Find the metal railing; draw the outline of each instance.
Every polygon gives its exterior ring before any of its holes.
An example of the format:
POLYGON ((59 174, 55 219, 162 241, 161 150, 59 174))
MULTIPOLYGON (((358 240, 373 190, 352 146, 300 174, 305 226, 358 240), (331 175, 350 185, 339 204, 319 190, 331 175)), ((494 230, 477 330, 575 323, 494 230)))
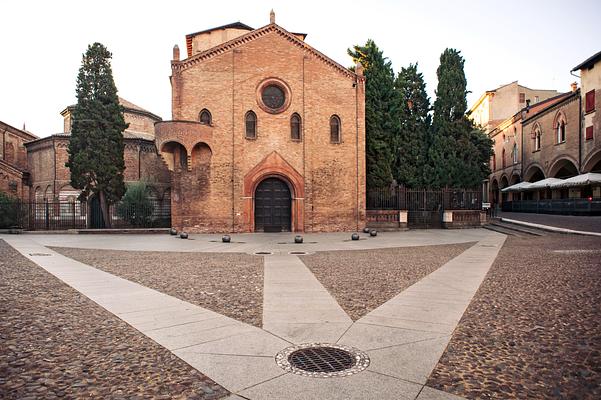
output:
POLYGON ((506 201, 502 203, 502 211, 507 212, 524 212, 550 214, 579 215, 601 215, 601 198, 581 199, 583 198, 572 198, 570 199, 554 199, 532 200, 526 200, 506 201))
MULTIPOLYGON (((49 202, 28 202, 13 201, 0 203, 0 213, 4 214, 5 218, 0 219, 0 229, 13 228, 21 228, 27 230, 59 230, 97 228, 106 228, 101 211, 97 204, 84 202, 61 201, 49 202)), ((163 202, 155 199, 149 199, 147 204, 143 206, 136 206, 119 203, 109 206, 109 217, 111 221, 111 228, 166 228, 171 226, 171 210, 169 200, 163 202)))
POLYGON ((409 189, 402 187, 393 187, 395 188, 373 189, 367 190, 367 210, 398 210, 421 211, 460 210, 482 210, 482 194, 481 190, 458 189, 449 189, 449 188, 437 190, 419 189, 409 189))

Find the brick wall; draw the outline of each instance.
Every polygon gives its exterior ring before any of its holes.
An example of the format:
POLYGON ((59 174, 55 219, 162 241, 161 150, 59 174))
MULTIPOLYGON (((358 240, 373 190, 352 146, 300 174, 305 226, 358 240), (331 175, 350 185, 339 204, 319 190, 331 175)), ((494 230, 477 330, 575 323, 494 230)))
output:
MULTIPOLYGON (((174 171, 172 205, 174 224, 180 228, 202 231, 252 231, 252 201, 245 193, 245 185, 255 185, 259 182, 245 182, 245 177, 255 167, 262 165, 268 170, 264 163, 274 151, 292 175, 297 174, 302 177, 300 185, 304 187, 304 197, 298 199, 299 215, 303 222, 299 230, 320 231, 353 230, 362 225, 365 217, 364 206, 364 95, 362 81, 356 88, 354 75, 343 72, 301 47, 276 29, 260 37, 180 70, 175 62, 173 81, 173 120, 197 121, 200 110, 206 107, 212 114, 212 126, 205 128, 206 134, 203 140, 211 149, 210 166, 200 168, 190 167, 190 171, 174 171), (290 103, 286 110, 277 114, 268 113, 258 105, 257 90, 262 81, 275 77, 289 88, 290 103), (245 138, 245 113, 250 110, 257 114, 257 138, 252 140, 245 138), (293 141, 290 136, 290 116, 296 112, 302 117, 303 141, 293 141), (342 143, 330 144, 330 118, 334 113, 341 118, 342 143)), ((171 134, 185 145, 188 156, 192 155, 193 140, 181 129, 171 134)), ((293 192, 302 190, 293 186, 293 192)), ((288 176, 288 182, 295 180, 288 176)))
POLYGON ((555 176, 559 165, 557 161, 568 160, 578 169, 579 151, 579 140, 580 114, 578 96, 573 96, 546 111, 541 112, 535 117, 526 121, 523 126, 524 138, 524 162, 525 180, 530 174, 530 168, 534 166, 540 166, 546 178, 555 176), (566 141, 563 143, 557 143, 557 129, 555 123, 559 113, 563 113, 566 120, 566 141), (540 127, 542 133, 541 140, 541 149, 536 151, 534 147, 534 140, 532 137, 532 133, 537 125, 540 127))

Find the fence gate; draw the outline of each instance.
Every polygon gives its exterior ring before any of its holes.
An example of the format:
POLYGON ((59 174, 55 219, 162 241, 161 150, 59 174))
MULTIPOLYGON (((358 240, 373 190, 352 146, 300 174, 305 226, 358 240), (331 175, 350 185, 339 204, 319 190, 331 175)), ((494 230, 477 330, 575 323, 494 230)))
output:
POLYGON ((408 228, 421 229, 442 228, 443 202, 443 193, 440 191, 416 190, 407 190, 407 210, 408 208, 407 218, 408 228))

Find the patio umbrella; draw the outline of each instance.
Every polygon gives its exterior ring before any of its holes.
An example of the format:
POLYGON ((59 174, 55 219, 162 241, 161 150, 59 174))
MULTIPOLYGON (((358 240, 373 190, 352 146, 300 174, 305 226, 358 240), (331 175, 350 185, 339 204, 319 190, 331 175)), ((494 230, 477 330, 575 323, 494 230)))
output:
POLYGON ((559 182, 551 185, 552 188, 564 188, 585 186, 592 185, 601 185, 601 173, 587 173, 579 175, 566 179, 559 182))
POLYGON ((549 188, 554 187, 552 186, 560 183, 564 181, 562 179, 554 178, 547 178, 533 183, 529 186, 528 186, 527 190, 535 190, 549 188))
POLYGON ((532 183, 528 182, 521 182, 511 186, 501 189, 502 192, 518 192, 526 190, 526 189, 532 185, 532 183))

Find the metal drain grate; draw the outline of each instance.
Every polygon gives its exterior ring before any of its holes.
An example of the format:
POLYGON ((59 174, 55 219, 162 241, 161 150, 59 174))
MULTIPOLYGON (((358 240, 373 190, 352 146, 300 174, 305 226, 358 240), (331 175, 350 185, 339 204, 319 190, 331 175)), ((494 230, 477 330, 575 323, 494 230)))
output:
POLYGON ((335 344, 315 343, 293 346, 283 350, 276 355, 276 363, 285 370, 303 376, 324 378, 346 376, 354 374, 363 370, 369 366, 369 359, 366 354, 354 348, 335 344))
POLYGON ((274 254, 272 252, 264 251, 258 251, 253 254, 258 255, 270 255, 274 254))
POLYGON ((291 255, 306 255, 309 253, 302 251, 292 251, 288 253, 291 255))
POLYGON ((291 365, 302 370, 310 372, 336 372, 351 368, 355 365, 355 360, 351 353, 345 350, 329 347, 312 347, 298 350, 289 355, 288 359, 291 365))
POLYGON ((45 253, 29 253, 30 256, 51 256, 51 254, 45 253))

